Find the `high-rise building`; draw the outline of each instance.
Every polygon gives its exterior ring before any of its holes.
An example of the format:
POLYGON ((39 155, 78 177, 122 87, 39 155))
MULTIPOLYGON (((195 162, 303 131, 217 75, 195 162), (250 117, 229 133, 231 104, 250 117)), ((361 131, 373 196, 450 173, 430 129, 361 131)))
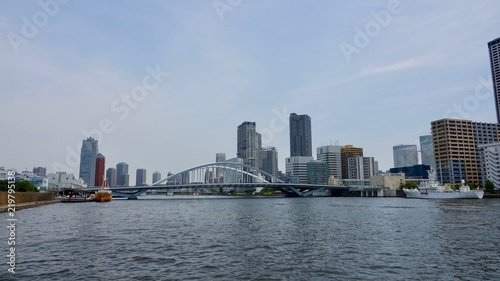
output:
POLYGON ((136 186, 145 186, 146 184, 146 169, 142 168, 136 170, 136 186))
POLYGON ((128 178, 128 164, 124 162, 119 162, 116 166, 116 185, 119 186, 129 186, 128 178))
POLYGON ((110 187, 116 187, 117 185, 117 173, 115 168, 111 167, 106 170, 106 178, 107 186, 110 187))
POLYGON ((435 170, 434 151, 432 139, 432 135, 423 135, 425 136, 420 136, 420 149, 422 165, 425 165, 430 166, 431 170, 435 170))
POLYGON ((257 157, 258 152, 261 148, 261 134, 256 132, 256 123, 247 121, 238 126, 237 131, 237 157, 242 158, 244 164, 254 167, 257 167, 258 160, 257 157))
POLYGON ((359 148, 355 147, 352 145, 345 145, 345 146, 341 148, 341 163, 342 175, 342 179, 349 179, 349 170, 348 159, 352 157, 364 156, 363 155, 363 148, 359 148))
POLYGON ((226 154, 224 153, 216 153, 216 162, 225 162, 226 160, 226 154))
POLYGON ((278 176, 278 153, 275 147, 267 147, 258 151, 258 158, 259 162, 258 164, 258 168, 274 176, 278 176))
POLYGON ((153 184, 161 180, 161 173, 159 171, 155 171, 152 175, 152 184, 153 184))
POLYGON ((408 167, 411 166, 418 165, 418 155, 417 146, 415 145, 397 145, 393 147, 394 168, 404 167, 408 167))
POLYGON ((326 185, 328 182, 329 177, 328 174, 328 168, 326 163, 322 161, 317 160, 313 160, 307 163, 307 183, 310 184, 326 185))
POLYGON ((285 168, 286 166, 286 172, 287 176, 294 177, 298 178, 298 183, 307 183, 307 163, 313 160, 313 157, 309 156, 294 156, 292 157, 286 158, 286 163, 285 168))
POLYGON ((290 157, 299 156, 303 156, 312 157, 312 143, 311 122, 311 118, 307 115, 299 115, 292 113, 289 118, 290 142, 290 157))
POLYGON ((448 118, 431 122, 432 135, 438 180, 442 183, 458 184, 462 179, 469 183, 478 184, 483 182, 482 176, 485 166, 481 158, 479 145, 491 143, 499 141, 499 133, 500 125, 495 123, 474 122, 470 120, 452 119, 448 118))
POLYGON ((490 62, 492 74, 493 86, 495 100, 497 116, 497 123, 500 123, 500 37, 488 42, 489 53, 490 55, 490 62))
POLYGON ((96 157, 96 162, 95 167, 96 165, 95 172, 95 186, 105 186, 104 178, 105 174, 105 156, 100 153, 98 153, 96 157))
POLYGON ((500 188, 500 142, 494 142, 494 143, 479 145, 478 147, 481 154, 481 159, 484 164, 484 168, 482 177, 483 181, 480 183, 485 187, 486 180, 490 180, 494 185, 496 189, 500 188))
POLYGON ((98 141, 90 137, 82 141, 82 144, 80 158, 80 166, 79 177, 83 179, 85 183, 89 186, 95 186, 95 169, 96 159, 98 151, 98 141))
POLYGON ((46 176, 46 168, 44 167, 34 167, 33 169, 33 173, 37 175, 44 176, 46 176))
POLYGON ((342 171, 341 150, 342 146, 336 145, 328 145, 322 146, 317 148, 317 160, 325 162, 327 166, 328 172, 328 176, 333 176, 337 179, 342 179, 342 171))
POLYGON ((373 157, 366 157, 359 156, 355 157, 351 157, 348 159, 348 163, 349 179, 355 179, 362 180, 369 179, 375 175, 375 166, 373 157))

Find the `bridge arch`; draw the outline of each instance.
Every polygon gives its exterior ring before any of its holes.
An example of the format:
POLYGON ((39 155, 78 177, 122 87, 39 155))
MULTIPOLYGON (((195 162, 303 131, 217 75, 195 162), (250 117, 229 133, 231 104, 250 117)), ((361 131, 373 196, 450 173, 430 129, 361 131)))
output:
POLYGON ((159 181, 152 184, 152 186, 171 185, 199 184, 216 183, 283 183, 283 181, 267 172, 252 166, 235 162, 214 162, 193 167, 169 176, 159 181))

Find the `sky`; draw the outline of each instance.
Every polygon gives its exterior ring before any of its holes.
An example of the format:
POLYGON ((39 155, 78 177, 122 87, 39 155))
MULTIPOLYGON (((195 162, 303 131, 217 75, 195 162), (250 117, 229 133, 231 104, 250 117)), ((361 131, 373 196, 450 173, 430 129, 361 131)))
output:
POLYGON ((154 171, 175 173, 197 165, 215 162, 215 153, 224 152, 228 158, 236 157, 236 127, 246 120, 256 122, 258 132, 263 133, 263 145, 277 147, 280 170, 285 171, 285 158, 290 156, 288 121, 290 113, 307 114, 311 117, 313 149, 326 144, 352 145, 364 148, 364 155, 374 157, 382 171, 393 167, 392 146, 400 144, 419 144, 419 136, 430 134, 430 121, 450 117, 485 122, 496 122, 487 42, 500 37, 500 2, 495 0, 465 1, 456 0, 306 1, 247 0, 121 1, 62 0, 16 1, 0 0, 0 165, 7 169, 30 170, 36 166, 47 167, 48 172, 64 171, 78 175, 81 142, 89 136, 99 139, 99 152, 106 156, 106 169, 122 161, 129 163, 130 182, 135 184, 135 169, 146 168, 148 184, 154 171))

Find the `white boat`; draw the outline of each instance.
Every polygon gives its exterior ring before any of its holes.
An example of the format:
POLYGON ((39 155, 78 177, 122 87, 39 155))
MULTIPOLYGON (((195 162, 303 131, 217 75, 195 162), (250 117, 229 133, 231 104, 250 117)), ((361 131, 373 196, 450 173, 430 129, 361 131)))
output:
POLYGON ((479 199, 483 198, 484 194, 484 190, 471 190, 469 186, 465 185, 465 181, 462 179, 459 190, 455 190, 447 189, 439 184, 435 179, 435 171, 429 171, 429 181, 422 183, 418 189, 403 189, 404 193, 406 194, 406 198, 429 199, 479 199))

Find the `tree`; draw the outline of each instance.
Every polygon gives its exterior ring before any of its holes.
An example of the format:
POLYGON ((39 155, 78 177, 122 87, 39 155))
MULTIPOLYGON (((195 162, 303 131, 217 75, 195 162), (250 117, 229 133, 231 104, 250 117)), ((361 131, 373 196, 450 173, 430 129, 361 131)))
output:
MULTIPOLYGON (((18 182, 14 183, 16 192, 38 192, 38 189, 30 182, 26 180, 25 180, 18 182)), ((5 181, 0 181, 0 191, 8 191, 8 181, 4 180, 5 181)))
POLYGON ((494 183, 489 180, 486 180, 485 185, 485 189, 490 191, 493 190, 494 190, 495 186, 494 187, 494 183))
POLYGON ((418 185, 414 182, 408 182, 410 181, 406 182, 402 185, 402 188, 411 189, 417 189, 418 187, 418 185))

